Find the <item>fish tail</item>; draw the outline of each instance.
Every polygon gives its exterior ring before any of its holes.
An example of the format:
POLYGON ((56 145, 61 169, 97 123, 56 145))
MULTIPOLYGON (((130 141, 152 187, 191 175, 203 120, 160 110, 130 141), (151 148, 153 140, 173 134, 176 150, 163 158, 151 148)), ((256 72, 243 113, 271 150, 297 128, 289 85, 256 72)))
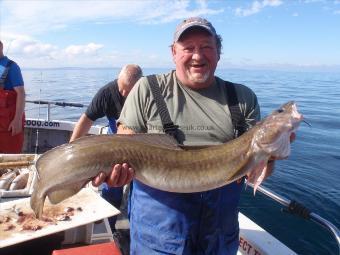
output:
POLYGON ((46 197, 45 193, 40 189, 39 180, 37 180, 34 186, 34 188, 30 201, 30 205, 37 219, 41 218, 43 210, 43 208, 46 197))

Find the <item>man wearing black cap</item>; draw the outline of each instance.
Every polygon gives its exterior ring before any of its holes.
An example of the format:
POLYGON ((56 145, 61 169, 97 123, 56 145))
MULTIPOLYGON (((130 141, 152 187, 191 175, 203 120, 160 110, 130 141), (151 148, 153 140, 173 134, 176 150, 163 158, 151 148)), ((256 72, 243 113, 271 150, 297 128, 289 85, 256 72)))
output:
MULTIPOLYGON (((156 104, 156 99, 150 86, 153 82, 159 87, 172 121, 172 127, 176 132, 175 136, 179 143, 190 146, 214 145, 223 143, 233 139, 237 136, 233 124, 230 107, 230 102, 235 100, 243 120, 243 132, 254 125, 260 118, 260 111, 256 96, 250 89, 245 86, 224 81, 214 75, 215 70, 221 54, 221 39, 210 22, 202 18, 195 17, 184 20, 176 29, 172 49, 173 60, 177 69, 166 74, 162 74, 141 78, 128 97, 118 121, 118 133, 130 134, 135 133, 153 133, 168 132, 167 127, 161 117, 161 113, 156 104), (237 99, 230 97, 227 86, 233 86, 237 99)), ((243 180, 238 181, 214 190, 194 193, 174 193, 157 190, 134 180, 130 203, 130 214, 131 254, 236 254, 239 245, 238 206, 243 180)), ((111 174, 106 180, 112 186, 122 185, 130 181, 133 177, 133 169, 125 162, 121 165, 115 165, 111 174)), ((93 181, 96 186, 106 177, 102 174, 93 181)), ((272 170, 273 164, 268 168, 272 170)))

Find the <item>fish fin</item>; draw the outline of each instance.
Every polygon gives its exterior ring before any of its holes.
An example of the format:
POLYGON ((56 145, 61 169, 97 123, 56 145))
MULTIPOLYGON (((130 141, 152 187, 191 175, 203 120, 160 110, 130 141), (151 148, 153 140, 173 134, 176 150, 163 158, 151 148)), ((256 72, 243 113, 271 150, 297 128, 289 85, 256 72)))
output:
POLYGON ((34 184, 34 188, 31 197, 30 201, 30 205, 36 217, 36 218, 40 219, 42 215, 43 211, 43 208, 46 196, 42 190, 41 189, 39 184, 40 184, 39 180, 37 178, 35 183, 34 184))
POLYGON ((130 140, 142 143, 159 147, 174 149, 180 150, 179 144, 172 136, 165 134, 149 134, 139 133, 137 134, 127 134, 105 135, 97 135, 82 137, 75 140, 68 145, 72 146, 85 145, 89 146, 92 144, 101 144, 109 142, 112 140, 122 139, 123 140, 130 140))
POLYGON ((90 135, 81 137, 76 139, 70 143, 69 144, 70 146, 87 145, 91 145, 100 143, 104 143, 108 141, 108 139, 115 137, 117 135, 110 135, 105 134, 101 135, 90 135))
POLYGON ((261 184, 264 179, 265 175, 266 177, 267 168, 266 161, 263 160, 249 173, 247 181, 254 184, 254 196, 256 193, 257 187, 261 184))
POLYGON ((130 139, 134 141, 138 141, 142 143, 144 143, 155 146, 170 149, 174 149, 181 150, 180 146, 175 138, 167 134, 144 134, 138 133, 140 134, 122 135, 116 135, 117 137, 121 137, 125 139, 130 139))
POLYGON ((62 188, 64 189, 54 191, 48 194, 49 201, 53 204, 56 204, 74 195, 79 192, 84 185, 82 184, 80 185, 76 185, 71 188, 65 189, 67 188, 62 188))
POLYGON ((180 148, 184 150, 197 150, 204 149, 215 146, 217 145, 189 145, 191 146, 185 145, 179 145, 180 148))
POLYGON ((257 189, 260 184, 261 184, 265 177, 267 173, 267 166, 265 166, 262 171, 260 175, 256 180, 255 184, 254 185, 254 193, 253 193, 255 197, 256 191, 257 189))

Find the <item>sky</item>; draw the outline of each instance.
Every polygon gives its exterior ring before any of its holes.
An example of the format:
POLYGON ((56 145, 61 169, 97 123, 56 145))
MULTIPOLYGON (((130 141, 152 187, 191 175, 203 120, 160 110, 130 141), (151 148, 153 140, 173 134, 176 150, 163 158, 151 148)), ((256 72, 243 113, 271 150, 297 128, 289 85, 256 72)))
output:
POLYGON ((183 1, 169 0, 99 0, 95 1, 91 0, 0 0, 0 38, 4 44, 4 54, 16 61, 23 68, 45 68, 76 67, 93 68, 120 67, 125 64, 135 63, 145 68, 174 68, 169 45, 173 43, 173 34, 177 25, 185 18, 199 16, 209 20, 223 39, 222 55, 217 68, 265 69, 280 70, 312 70, 340 71, 340 0, 211 0, 183 1))

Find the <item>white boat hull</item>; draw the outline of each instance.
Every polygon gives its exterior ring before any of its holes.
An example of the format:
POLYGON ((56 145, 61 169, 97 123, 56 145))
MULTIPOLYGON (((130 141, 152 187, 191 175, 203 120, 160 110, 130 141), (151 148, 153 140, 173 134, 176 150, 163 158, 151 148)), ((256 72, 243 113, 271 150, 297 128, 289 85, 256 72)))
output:
MULTIPOLYGON (((42 153, 50 149, 62 144, 69 142, 71 136, 76 123, 71 121, 54 120, 36 119, 31 118, 27 118, 25 122, 25 135, 23 149, 23 153, 42 153)), ((107 134, 107 127, 101 126, 92 126, 90 130, 89 129, 89 134, 107 134)))

